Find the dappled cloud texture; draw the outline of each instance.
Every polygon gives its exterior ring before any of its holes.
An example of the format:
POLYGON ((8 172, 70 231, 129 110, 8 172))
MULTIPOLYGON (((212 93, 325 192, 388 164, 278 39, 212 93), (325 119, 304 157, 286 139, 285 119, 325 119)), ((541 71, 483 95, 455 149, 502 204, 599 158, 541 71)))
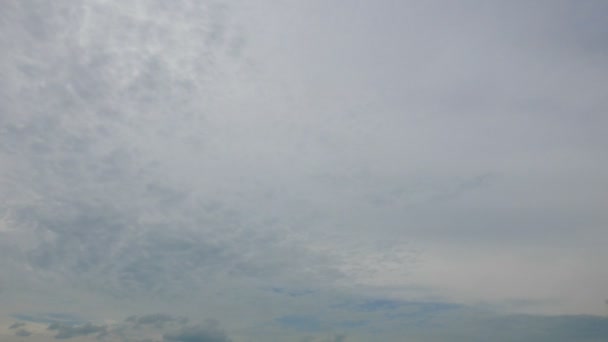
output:
POLYGON ((0 338, 8 341, 52 339, 127 341, 401 341, 408 336, 414 341, 482 341, 488 326, 498 326, 496 340, 547 341, 558 334, 538 332, 558 326, 570 342, 604 340, 608 273, 601 260, 608 260, 607 199, 608 93, 608 4, 602 1, 307 1, 5 0, 0 3, 0 286, 0 338))

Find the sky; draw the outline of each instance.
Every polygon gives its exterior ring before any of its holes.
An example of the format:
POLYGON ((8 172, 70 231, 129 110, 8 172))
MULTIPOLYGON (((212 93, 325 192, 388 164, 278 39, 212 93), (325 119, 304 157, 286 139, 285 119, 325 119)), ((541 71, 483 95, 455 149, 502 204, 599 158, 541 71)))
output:
POLYGON ((139 342, 351 342, 382 341, 439 342, 445 341, 608 342, 608 91, 608 5, 607 1, 341 0, 1 0, 0 7, 0 340, 10 342, 72 341, 139 342))

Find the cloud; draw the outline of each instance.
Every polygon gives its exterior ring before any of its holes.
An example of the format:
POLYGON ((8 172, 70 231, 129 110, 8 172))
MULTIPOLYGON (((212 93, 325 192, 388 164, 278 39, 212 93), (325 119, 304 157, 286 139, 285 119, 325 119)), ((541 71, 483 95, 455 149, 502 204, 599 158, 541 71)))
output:
MULTIPOLYGON (((69 313, 52 312, 50 313, 18 314, 11 314, 12 317, 28 322, 39 323, 51 324, 56 323, 68 325, 78 325, 86 323, 82 318, 77 315, 69 313)), ((14 324, 20 324, 19 322, 14 324)))
POLYGON ((280 294, 292 297, 296 297, 305 296, 314 293, 314 290, 304 289, 294 289, 277 287, 273 287, 269 290, 275 293, 280 294))
MULTIPOLYGON (((506 312, 528 312, 536 315, 506 318, 494 312, 486 315, 523 332, 525 320, 535 327, 553 327, 545 314, 603 313, 608 273, 596 260, 606 260, 606 175, 608 59, 606 14, 608 6, 600 1, 510 2, 359 1, 342 4, 320 1, 175 0, 170 2, 3 0, 0 16, 0 251, 0 313, 28 322, 50 324, 58 338, 115 333, 115 337, 180 339, 225 338, 210 326, 187 325, 211 312, 235 339, 298 341, 302 334, 345 332, 351 340, 398 340, 403 325, 421 335, 434 324, 455 331, 468 338, 489 332, 472 303, 482 302, 506 312), (124 321, 125 312, 165 312, 133 316, 124 321), (61 309, 77 314, 39 313, 61 309)), ((563 326, 604 333, 590 323, 564 324, 578 319, 568 315, 563 326)))
POLYGON ((86 336, 97 333, 99 337, 107 334, 109 328, 105 325, 95 325, 91 323, 87 323, 83 325, 73 326, 60 323, 53 323, 48 326, 47 330, 56 331, 55 338, 58 339, 69 339, 80 336, 86 336))
POLYGON ((26 325, 26 323, 22 322, 16 322, 12 324, 9 328, 10 329, 16 329, 22 327, 26 325))
POLYGON ((125 321, 133 324, 137 327, 148 325, 151 325, 157 328, 162 328, 168 323, 172 323, 185 324, 188 322, 188 318, 184 317, 175 317, 171 315, 167 314, 159 313, 154 314, 150 314, 138 316, 132 316, 128 317, 125 321))
POLYGON ((26 337, 31 335, 31 332, 28 331, 24 329, 20 329, 15 332, 16 337, 17 336, 22 337, 26 337))
POLYGON ((530 315, 510 315, 506 316, 498 315, 490 315, 485 317, 479 317, 475 320, 456 323, 458 318, 454 317, 452 322, 444 321, 451 327, 442 334, 438 334, 435 339, 440 341, 450 334, 454 337, 453 341, 483 341, 482 336, 491 334, 496 341, 511 341, 515 340, 548 342, 585 341, 601 341, 608 338, 608 320, 604 317, 579 315, 575 316, 552 316, 530 315))
POLYGON ((347 336, 345 335, 336 335, 335 337, 334 335, 333 342, 346 342, 347 340, 347 336))
POLYGON ((338 334, 330 337, 305 337, 301 339, 301 342, 346 342, 347 340, 347 336, 342 334, 338 334))
POLYGON ((163 341, 170 342, 231 342, 232 340, 227 336, 225 332, 218 327, 216 322, 212 321, 209 321, 204 324, 184 327, 174 332, 167 333, 163 335, 163 341))
POLYGON ((288 315, 277 318, 277 322, 286 327, 294 329, 298 331, 308 331, 313 332, 325 330, 327 324, 321 320, 315 317, 306 315, 288 315))
MULTIPOLYGON (((508 315, 481 307, 442 302, 387 304, 383 300, 381 305, 373 304, 370 312, 367 303, 380 301, 368 301, 365 306, 371 320, 363 327, 354 327, 350 333, 359 334, 363 340, 373 339, 374 333, 381 331, 387 334, 385 338, 390 341, 396 341, 406 339, 429 341, 485 341, 489 335, 496 341, 504 342, 516 340, 521 341, 563 341, 592 342, 608 339, 608 321, 606 317, 586 315, 562 315, 558 316, 515 314, 508 315)), ((348 310, 361 310, 360 305, 341 307, 348 310)))

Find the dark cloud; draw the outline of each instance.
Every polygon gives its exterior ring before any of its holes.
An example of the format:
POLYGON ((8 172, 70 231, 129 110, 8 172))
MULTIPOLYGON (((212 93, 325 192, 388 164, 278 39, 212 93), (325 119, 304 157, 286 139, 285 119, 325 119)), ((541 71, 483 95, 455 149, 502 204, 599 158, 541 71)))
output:
POLYGON ((306 289, 296 289, 277 287, 273 287, 269 290, 277 294, 286 295, 292 297, 298 297, 308 295, 314 293, 314 290, 306 289))
POLYGON ((163 341, 168 342, 231 342, 232 340, 227 336, 225 332, 218 327, 217 322, 209 321, 204 324, 184 327, 177 331, 169 333, 163 335, 163 341))
POLYGON ((171 315, 167 314, 159 313, 155 313, 157 314, 152 314, 137 316, 136 315, 128 317, 125 321, 132 324, 137 327, 142 326, 151 325, 157 328, 163 328, 167 323, 171 323, 186 324, 189 320, 185 317, 175 317, 171 315))
POLYGON ((472 342, 488 341, 488 336, 492 336, 492 341, 507 342, 511 341, 534 342, 591 342, 608 341, 608 318, 604 317, 587 315, 563 315, 559 316, 518 314, 506 315, 483 309, 447 303, 403 303, 397 306, 374 303, 373 308, 375 318, 370 325, 371 331, 391 331, 405 340, 472 342))
MULTIPOLYGON (((458 314, 470 309, 461 304, 444 302, 420 301, 408 301, 380 298, 378 299, 370 299, 363 301, 348 302, 335 305, 334 307, 345 310, 357 312, 364 312, 372 314, 378 314, 390 319, 400 320, 404 323, 413 321, 418 323, 423 322, 437 316, 453 313, 458 314)), ((366 324, 366 321, 355 321, 344 322, 343 326, 357 327, 366 324)))
POLYGON ((34 314, 12 314, 11 316, 18 319, 25 321, 37 323, 51 324, 56 323, 68 325, 78 325, 86 323, 84 320, 76 315, 68 313, 38 313, 34 314))
POLYGON ((26 323, 22 322, 16 322, 12 324, 9 328, 10 329, 15 329, 25 326, 26 323))
POLYGON ((28 331, 24 329, 20 329, 14 333, 16 334, 14 335, 22 337, 26 337, 31 335, 31 332, 28 331))
POLYGON ((334 335, 329 337, 317 338, 310 336, 305 337, 300 340, 303 342, 346 342, 347 340, 347 336, 343 334, 336 334, 334 335))
POLYGON ((328 328, 328 324, 322 320, 316 317, 309 315, 288 315, 277 318, 276 321, 283 326, 293 329, 297 331, 307 331, 305 332, 321 331, 328 328))
POLYGON ((99 337, 107 334, 109 328, 105 325, 95 325, 91 323, 87 323, 83 325, 74 326, 70 325, 66 325, 61 323, 53 323, 48 326, 47 330, 56 331, 56 335, 54 337, 57 339, 68 339, 80 336, 85 336, 97 333, 99 337))
POLYGON ((511 315, 509 316, 490 318, 480 322, 484 327, 480 329, 490 332, 502 337, 503 341, 512 341, 516 340, 525 341, 554 342, 552 341, 608 341, 608 318, 604 317, 585 315, 544 316, 536 315, 511 315))
POLYGON ((347 336, 345 335, 336 335, 335 337, 334 335, 333 342, 346 342, 347 340, 347 336))

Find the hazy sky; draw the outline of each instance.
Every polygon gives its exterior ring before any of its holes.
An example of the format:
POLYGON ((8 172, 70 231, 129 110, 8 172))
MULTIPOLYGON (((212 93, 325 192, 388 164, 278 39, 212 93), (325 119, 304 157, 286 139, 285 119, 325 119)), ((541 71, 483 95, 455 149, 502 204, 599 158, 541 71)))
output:
POLYGON ((52 340, 126 342, 279 342, 448 341, 599 342, 608 340, 608 112, 608 1, 264 0, 0 0, 0 340, 36 342, 52 340))

